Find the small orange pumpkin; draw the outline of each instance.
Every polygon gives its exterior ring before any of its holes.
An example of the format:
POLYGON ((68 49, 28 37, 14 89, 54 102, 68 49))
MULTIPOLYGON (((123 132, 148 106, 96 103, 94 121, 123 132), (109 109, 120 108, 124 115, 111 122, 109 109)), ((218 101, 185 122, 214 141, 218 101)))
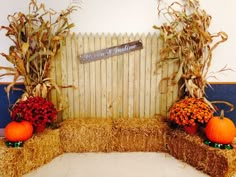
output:
POLYGON ((27 121, 23 121, 19 122, 15 121, 13 121, 8 124, 7 125, 4 130, 5 138, 9 141, 15 142, 18 141, 25 141, 29 139, 32 136, 33 132, 33 127, 31 123, 27 121))
POLYGON ((223 144, 231 144, 235 136, 235 126, 234 122, 230 119, 226 117, 224 117, 224 112, 222 109, 220 116, 215 116, 209 120, 206 126, 205 133, 208 139, 213 142, 223 144))

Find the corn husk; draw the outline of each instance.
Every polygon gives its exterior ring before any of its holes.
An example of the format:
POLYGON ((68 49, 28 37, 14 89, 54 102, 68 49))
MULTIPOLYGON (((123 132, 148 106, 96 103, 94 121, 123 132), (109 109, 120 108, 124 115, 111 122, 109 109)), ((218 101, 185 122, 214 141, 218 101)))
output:
POLYGON ((7 86, 6 90, 8 97, 10 92, 15 86, 16 82, 20 79, 24 78, 23 82, 25 87, 24 94, 22 95, 23 99, 29 96, 40 96, 46 98, 48 97, 49 93, 52 89, 56 89, 58 92, 58 88, 53 79, 48 76, 51 68, 51 63, 55 58, 59 51, 66 36, 74 25, 75 24, 69 22, 69 15, 78 8, 75 6, 71 6, 61 12, 57 12, 51 9, 47 9, 43 3, 38 4, 36 0, 30 0, 29 5, 29 13, 17 12, 8 16, 7 18, 9 25, 0 27, 0 30, 6 30, 6 36, 14 43, 9 48, 9 53, 0 53, 6 60, 12 63, 13 67, 0 67, 1 70, 6 70, 6 73, 0 75, 2 77, 10 75, 14 75, 13 81, 7 86))
MULTIPOLYGON (((172 84, 177 84, 181 81, 184 81, 181 88, 184 88, 185 95, 196 98, 203 98, 205 95, 205 89, 209 84, 207 80, 210 77, 215 77, 208 73, 210 67, 212 62, 212 53, 218 46, 220 44, 224 42, 228 39, 228 35, 223 30, 212 34, 209 30, 212 18, 205 10, 201 8, 198 0, 190 0, 192 1, 183 0, 179 2, 175 1, 169 5, 164 4, 164 0, 158 0, 158 15, 164 18, 165 22, 158 26, 154 26, 160 33, 160 37, 163 42, 160 53, 161 61, 157 64, 162 66, 162 63, 168 63, 179 61, 179 69, 168 78, 164 78, 172 81, 172 84)), ((231 69, 224 68, 218 72, 227 71, 231 69)))

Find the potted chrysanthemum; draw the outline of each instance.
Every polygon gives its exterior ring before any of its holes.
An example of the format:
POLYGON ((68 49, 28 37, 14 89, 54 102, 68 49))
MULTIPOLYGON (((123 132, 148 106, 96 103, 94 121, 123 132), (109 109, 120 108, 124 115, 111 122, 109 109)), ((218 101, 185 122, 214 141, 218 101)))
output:
POLYGON ((188 97, 188 98, 183 99, 173 104, 169 111, 169 120, 182 127, 189 133, 196 133, 198 130, 199 125, 203 125, 207 123, 213 116, 214 111, 209 106, 203 99, 195 98, 188 97))
POLYGON ((29 122, 33 125, 34 129, 34 132, 41 132, 46 128, 50 126, 57 121, 57 110, 52 102, 42 97, 37 96, 35 97, 29 97, 25 100, 21 100, 14 105, 11 111, 11 117, 13 121, 22 121, 24 120, 29 122))

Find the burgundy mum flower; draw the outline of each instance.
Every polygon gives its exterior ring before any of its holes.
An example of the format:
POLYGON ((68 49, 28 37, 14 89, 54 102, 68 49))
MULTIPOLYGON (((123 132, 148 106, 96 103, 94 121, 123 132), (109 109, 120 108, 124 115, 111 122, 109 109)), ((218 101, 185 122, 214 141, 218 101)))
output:
POLYGON ((46 99, 42 97, 30 97, 26 99, 28 100, 23 101, 19 101, 19 102, 15 104, 11 111, 11 116, 12 120, 26 120, 30 122, 31 122, 34 127, 39 127, 51 125, 52 123, 56 121, 57 117, 57 109, 55 108, 53 103, 46 99))

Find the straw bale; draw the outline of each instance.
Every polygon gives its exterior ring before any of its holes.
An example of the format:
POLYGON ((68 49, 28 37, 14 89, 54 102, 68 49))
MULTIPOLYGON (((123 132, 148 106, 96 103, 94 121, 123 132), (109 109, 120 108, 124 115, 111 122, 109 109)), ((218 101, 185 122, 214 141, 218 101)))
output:
POLYGON ((236 149, 228 150, 217 149, 206 145, 203 142, 205 138, 202 134, 194 135, 190 135, 181 130, 172 128, 165 122, 157 118, 139 119, 141 118, 121 118, 117 119, 105 118, 82 118, 78 119, 68 119, 62 122, 60 128, 54 130, 48 129, 41 133, 32 135, 34 136, 24 143, 23 147, 19 148, 8 148, 5 144, 4 139, 0 139, 0 176, 7 177, 19 177, 28 172, 50 161, 55 157, 65 152, 110 152, 114 151, 119 152, 133 152, 137 151, 152 152, 167 152, 178 159, 183 161, 211 176, 218 177, 232 177, 236 169, 236 149))
POLYGON ((24 143, 23 147, 18 148, 6 147, 4 139, 1 140, 0 145, 0 176, 7 177, 19 177, 38 167, 39 167, 47 163, 57 156, 63 153, 61 146, 59 135, 59 130, 45 130, 45 131, 39 134, 37 134, 33 135, 33 137, 26 141, 24 143))
POLYGON ((113 151, 124 152, 133 152, 137 151, 152 152, 162 151, 164 152, 166 151, 165 144, 166 144, 165 135, 166 132, 169 128, 166 123, 165 123, 161 121, 157 118, 150 118, 146 119, 134 118, 126 119, 121 118, 123 119, 114 119, 113 122, 113 151))
POLYGON ((167 133, 166 142, 167 140, 167 150, 170 154, 178 159, 183 161, 191 165, 197 169, 202 171, 205 173, 215 177, 232 177, 236 170, 236 149, 228 150, 218 149, 208 146, 203 143, 204 137, 200 135, 190 135, 180 130, 172 130, 167 133))
POLYGON ((22 176, 21 168, 17 165, 22 163, 21 159, 23 158, 22 148, 9 148, 5 145, 5 141, 6 140, 2 139, 0 141, 0 176, 3 177, 18 177, 22 176))
POLYGON ((37 134, 30 139, 26 142, 25 143, 23 149, 23 155, 24 155, 23 159, 24 163, 25 163, 23 169, 22 167, 22 171, 24 174, 51 161, 54 158, 63 153, 61 146, 60 138, 59 133, 59 129, 51 130, 52 129, 48 129, 43 132, 37 134))
POLYGON ((77 119, 68 119, 61 123, 61 131, 60 135, 61 139, 61 144, 62 142, 64 152, 107 152, 109 148, 108 149, 110 140, 111 142, 112 136, 112 119, 104 118, 95 118, 97 119, 89 118, 81 118, 77 119))

